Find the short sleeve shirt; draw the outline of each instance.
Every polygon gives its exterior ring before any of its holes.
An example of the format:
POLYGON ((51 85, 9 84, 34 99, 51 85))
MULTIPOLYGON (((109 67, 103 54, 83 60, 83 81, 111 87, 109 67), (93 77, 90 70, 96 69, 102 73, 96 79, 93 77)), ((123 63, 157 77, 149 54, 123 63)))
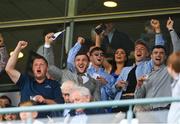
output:
POLYGON ((24 101, 30 100, 30 97, 32 97, 36 95, 41 95, 46 99, 51 99, 57 102, 58 103, 62 103, 64 102, 60 88, 60 86, 58 82, 53 80, 45 79, 43 83, 40 84, 36 82, 34 78, 31 77, 26 74, 21 74, 19 79, 17 83, 17 85, 19 88, 21 92, 20 91, 21 95, 21 102, 24 101))

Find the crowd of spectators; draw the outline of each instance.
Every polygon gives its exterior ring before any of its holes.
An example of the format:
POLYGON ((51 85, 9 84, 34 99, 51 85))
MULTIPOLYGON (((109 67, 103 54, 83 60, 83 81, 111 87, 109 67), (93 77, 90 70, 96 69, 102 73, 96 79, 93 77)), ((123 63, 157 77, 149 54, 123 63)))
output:
MULTIPOLYGON (((180 40, 173 27, 174 22, 170 17, 167 21, 166 26, 171 38, 171 41, 173 45, 173 52, 170 56, 166 65, 166 59, 168 58, 167 49, 165 46, 165 41, 161 32, 160 22, 156 19, 152 19, 149 24, 151 30, 151 34, 155 38, 146 42, 146 38, 137 40, 133 43, 131 39, 124 33, 118 31, 115 27, 113 23, 105 23, 102 31, 98 31, 96 26, 94 44, 89 49, 89 51, 85 50, 86 40, 82 37, 78 37, 77 41, 73 47, 69 51, 67 57, 67 69, 60 69, 54 62, 55 59, 52 44, 54 39, 53 37, 55 32, 50 32, 45 35, 44 43, 37 51, 37 55, 33 58, 32 67, 33 76, 21 73, 16 68, 19 53, 28 46, 28 42, 24 41, 19 41, 12 54, 9 58, 8 56, 2 35, 0 33, 0 73, 5 69, 6 72, 15 85, 17 85, 20 90, 20 95, 21 97, 19 106, 47 105, 54 104, 62 104, 73 103, 71 104, 86 103, 96 101, 119 100, 145 98, 166 97, 171 96, 175 97, 180 95, 178 88, 180 84, 180 58, 179 54, 180 50, 180 40), (132 63, 128 63, 128 56, 133 53, 135 61, 132 63)), ((86 122, 87 118, 86 115, 93 114, 123 112, 127 112, 128 108, 126 107, 110 107, 106 108, 86 109, 79 108, 75 110, 66 109, 63 111, 57 111, 35 112, 31 113, 34 119, 37 118, 58 117, 63 117, 74 116, 72 123, 79 121, 86 122)), ((168 121, 171 122, 175 122, 173 117, 176 111, 178 114, 179 103, 168 104, 137 105, 133 106, 134 112, 166 110, 170 110, 168 121)), ((29 113, 22 112, 18 114, 6 114, 0 116, 1 120, 15 120, 17 119, 26 120, 29 113)), ((6 96, 0 96, 0 102, 1 108, 8 107, 13 107, 10 99, 6 96)), ((180 117, 177 113, 177 119, 180 117)))

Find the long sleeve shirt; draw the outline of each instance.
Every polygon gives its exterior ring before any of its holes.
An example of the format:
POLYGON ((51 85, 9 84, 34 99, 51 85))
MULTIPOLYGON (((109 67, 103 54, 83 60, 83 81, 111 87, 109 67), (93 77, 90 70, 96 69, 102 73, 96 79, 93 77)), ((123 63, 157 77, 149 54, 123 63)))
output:
MULTIPOLYGON (((144 60, 135 64, 137 64, 137 67, 135 71, 136 79, 138 79, 144 75, 148 74, 152 71, 153 65, 153 61, 151 60, 144 60)), ((134 66, 124 67, 119 76, 117 79, 116 83, 112 86, 112 94, 116 95, 115 96, 115 99, 118 100, 121 98, 122 90, 117 89, 115 86, 118 82, 119 81, 121 80, 126 81, 129 73, 132 69, 135 66, 133 65, 134 66)), ((165 42, 161 34, 156 34, 155 39, 155 45, 164 45, 165 43, 165 42)))
POLYGON ((105 101, 103 100, 110 100, 108 99, 112 96, 111 92, 111 88, 113 85, 115 81, 114 77, 105 72, 103 68, 99 68, 98 70, 96 69, 91 65, 90 65, 87 71, 88 74, 92 77, 96 79, 97 78, 93 75, 97 75, 104 78, 107 82, 106 84, 101 86, 101 100, 105 101))
MULTIPOLYGON (((172 77, 168 74, 166 66, 164 64, 162 65, 161 65, 159 69, 155 70, 154 70, 148 75, 148 79, 145 81, 144 81, 142 86, 138 88, 137 89, 135 92, 135 98, 151 98, 162 97, 166 97, 171 96, 171 82, 173 81, 172 77)), ((166 103, 162 104, 162 103, 160 104, 154 104, 150 105, 151 109, 159 107, 165 107, 170 103, 166 103)))
POLYGON ((45 58, 48 62, 49 65, 54 65, 54 57, 53 48, 51 46, 48 48, 47 48, 43 45, 39 47, 37 51, 38 54, 44 57, 45 57, 45 58))
POLYGON ((75 67, 74 63, 75 57, 80 49, 81 49, 82 46, 78 41, 70 50, 68 54, 67 63, 67 67, 70 71, 74 72, 75 71, 75 67))
MULTIPOLYGON (((105 72, 103 68, 100 68, 97 70, 91 65, 90 64, 87 70, 87 73, 93 78, 94 76, 92 75, 97 74, 102 77, 105 78, 106 82, 107 80, 107 84, 101 86, 101 100, 108 100, 108 98, 111 94, 110 95, 111 91, 111 88, 115 81, 114 77, 105 72)), ((78 52, 82 46, 81 44, 77 42, 70 50, 69 52, 67 61, 68 69, 73 72, 75 71, 75 67, 74 63, 75 57, 78 52)))

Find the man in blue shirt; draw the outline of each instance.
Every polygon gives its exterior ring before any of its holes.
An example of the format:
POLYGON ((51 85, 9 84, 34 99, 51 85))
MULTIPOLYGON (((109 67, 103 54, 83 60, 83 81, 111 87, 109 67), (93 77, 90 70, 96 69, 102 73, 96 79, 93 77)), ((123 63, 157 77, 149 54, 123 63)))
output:
MULTIPOLYGON (((142 76, 146 76, 147 74, 151 73, 154 66, 154 61, 153 63, 152 59, 148 61, 146 58, 147 58, 146 53, 147 55, 147 46, 144 44, 143 46, 143 42, 140 42, 138 41, 135 46, 135 63, 137 67, 135 71, 136 82, 138 82, 136 81, 142 77, 142 76)), ((127 85, 123 82, 127 81, 130 71, 133 69, 134 65, 133 66, 127 67, 124 68, 118 78, 115 84, 112 88, 113 93, 115 93, 115 99, 120 99, 122 96, 122 90, 120 89, 125 89, 123 88, 127 85)), ((179 49, 179 39, 174 31, 175 30, 170 30, 170 33, 174 50, 174 51, 178 51, 179 49)), ((155 45, 162 45, 163 47, 164 43, 163 44, 164 40, 157 35, 161 35, 160 34, 156 34, 155 45)), ((155 28, 155 29, 159 27, 158 25, 160 25, 158 20, 153 20, 156 22, 152 22, 155 28)), ((135 83, 133 82, 128 82, 128 86, 131 83, 135 83)), ((135 91, 136 86, 135 88, 134 86, 134 90, 135 91)), ((134 92, 131 93, 133 93, 132 96, 133 94, 134 96, 134 92)), ((159 30, 161 29, 156 29, 159 30)), ((160 32, 155 32, 158 33, 160 32)))
MULTIPOLYGON (((64 101, 61 93, 60 86, 56 81, 47 79, 46 76, 48 65, 47 61, 42 56, 38 56, 33 60, 32 69, 34 77, 30 77, 30 76, 25 74, 21 74, 18 70, 15 69, 15 67, 18 57, 18 55, 22 49, 23 49, 29 44, 25 41, 19 41, 15 49, 13 54, 9 59, 7 63, 7 65, 5 69, 7 73, 13 82, 19 87, 21 95, 21 102, 24 101, 33 100, 39 104, 42 105, 46 104, 47 105, 52 104, 63 103, 64 101)), ((50 115, 49 111, 47 114, 40 114, 39 117, 47 117, 47 115, 50 115)))
MULTIPOLYGON (((117 80, 115 84, 113 85, 112 90, 115 95, 115 99, 120 99, 122 96, 129 97, 133 98, 134 96, 134 92, 136 87, 137 79, 138 79, 142 76, 150 73, 152 69, 153 65, 153 64, 152 60, 148 60, 149 53, 148 50, 148 46, 141 40, 137 40, 135 43, 135 50, 134 54, 135 58, 135 64, 131 66, 123 68, 123 69, 117 80), (125 89, 125 91, 120 90, 122 89, 125 89), (123 92, 123 96, 122 94, 123 92), (129 92, 126 92, 127 91, 129 92)), ((152 25, 156 33, 155 40, 155 45, 164 45, 164 41, 165 42, 160 33, 160 24, 158 20, 154 19, 151 20, 151 25, 152 25)))
MULTIPOLYGON (((86 52, 77 50, 77 52, 76 54, 72 54, 70 57, 72 57, 75 59, 71 59, 70 62, 71 64, 72 62, 72 68, 68 70, 69 69, 61 69, 54 65, 53 62, 54 60, 51 59, 53 55, 53 50, 51 45, 53 40, 52 38, 54 34, 55 33, 48 33, 45 37, 45 44, 38 49, 37 53, 45 57, 49 64, 48 74, 50 79, 51 78, 57 80, 61 83, 65 83, 64 82, 69 80, 73 81, 76 85, 87 87, 90 91, 92 96, 92 100, 99 101, 100 99, 100 87, 99 82, 90 77, 89 73, 88 75, 87 72, 87 68, 89 64, 89 59, 86 53, 86 52)), ((84 38, 80 37, 78 37, 78 41, 77 41, 80 45, 83 41, 84 43, 84 38)), ((70 51, 69 53, 71 53, 70 51)), ((69 58, 69 56, 67 57, 69 58)), ((69 63, 68 65, 70 65, 69 63)))
POLYGON ((109 99, 111 96, 111 88, 115 81, 114 77, 105 72, 102 66, 102 64, 104 60, 104 53, 102 49, 103 48, 97 47, 93 48, 90 52, 90 56, 91 64, 88 68, 87 73, 91 75, 90 76, 99 81, 101 85, 101 100, 109 100, 109 99))
MULTIPOLYGON (((103 68, 102 69, 102 64, 104 60, 104 52, 102 48, 98 47, 93 47, 89 54, 90 62, 89 67, 87 69, 87 74, 88 74, 93 78, 98 81, 101 85, 101 100, 109 100, 109 99, 111 96, 111 88, 115 81, 114 77, 105 72, 103 68)), ((70 49, 68 56, 67 62, 68 68, 69 70, 74 71, 75 69, 75 62, 74 64, 75 56, 76 56, 78 52, 81 48, 83 44, 84 43, 78 42, 70 49)))

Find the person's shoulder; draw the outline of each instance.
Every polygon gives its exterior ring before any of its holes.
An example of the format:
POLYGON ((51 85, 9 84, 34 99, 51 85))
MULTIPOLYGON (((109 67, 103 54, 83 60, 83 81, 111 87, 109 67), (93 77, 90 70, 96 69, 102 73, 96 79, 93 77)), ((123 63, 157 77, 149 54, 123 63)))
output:
POLYGON ((26 73, 20 73, 20 78, 26 80, 33 80, 33 77, 26 73))
POLYGON ((129 66, 123 67, 122 71, 126 71, 132 69, 133 67, 133 65, 129 66))
POLYGON ((68 76, 75 77, 77 76, 77 73, 75 72, 73 72, 68 69, 64 69, 63 72, 63 76, 70 77, 68 76))

